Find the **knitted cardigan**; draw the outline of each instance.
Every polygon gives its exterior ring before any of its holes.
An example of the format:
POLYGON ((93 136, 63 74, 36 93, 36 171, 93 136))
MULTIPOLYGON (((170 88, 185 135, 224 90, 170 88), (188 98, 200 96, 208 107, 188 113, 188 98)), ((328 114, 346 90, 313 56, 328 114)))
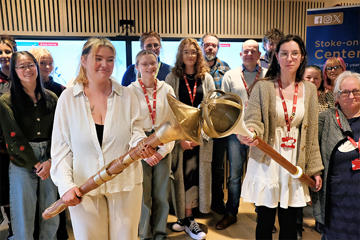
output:
MULTIPOLYGON (((324 168, 322 163, 317 136, 318 132, 318 104, 316 88, 312 83, 306 81, 302 81, 305 87, 304 100, 305 113, 300 128, 300 141, 298 141, 297 166, 301 167, 307 175, 312 176, 319 173, 324 168)), ((273 80, 262 80, 255 84, 250 97, 244 118, 247 128, 253 128, 258 136, 271 146, 273 146, 274 142, 276 123, 276 93, 273 80)), ((271 158, 259 149, 255 147, 251 147, 250 150, 249 157, 261 162, 270 163, 271 158)))

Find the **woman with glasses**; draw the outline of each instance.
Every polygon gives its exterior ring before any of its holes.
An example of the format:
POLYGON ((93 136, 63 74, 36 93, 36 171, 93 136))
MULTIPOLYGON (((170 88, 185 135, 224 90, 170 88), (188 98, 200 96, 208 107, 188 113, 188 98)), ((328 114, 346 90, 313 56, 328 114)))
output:
MULTIPOLYGON (((35 58, 39 64, 40 75, 44 88, 48 89, 54 93, 59 97, 62 92, 65 88, 65 87, 58 83, 54 81, 51 75, 53 71, 53 59, 51 54, 49 50, 43 47, 36 47, 38 48, 33 48, 29 51, 35 58)), ((68 239, 68 235, 66 227, 66 217, 65 210, 59 214, 60 220, 59 228, 57 234, 57 238, 60 240, 64 239, 68 239)))
POLYGON ((37 60, 39 64, 40 70, 41 79, 45 88, 50 90, 56 94, 59 97, 62 92, 65 88, 65 87, 58 83, 54 81, 53 77, 50 75, 53 73, 54 67, 54 61, 52 56, 49 50, 45 48, 41 47, 36 47, 38 48, 32 48, 30 51, 34 56, 37 60))
MULTIPOLYGON (((160 35, 156 32, 152 31, 148 31, 150 32, 143 33, 140 38, 140 46, 142 50, 148 50, 153 51, 156 55, 158 59, 158 63, 156 73, 156 78, 163 81, 170 72, 170 66, 167 64, 160 61, 161 40, 160 35)), ((127 86, 132 82, 134 82, 137 78, 136 74, 140 74, 136 70, 135 64, 131 64, 127 69, 123 76, 122 80, 122 84, 123 86, 127 86)))
MULTIPOLYGON (((139 235, 140 239, 167 239, 166 227, 169 210, 169 206, 168 199, 170 187, 170 173, 171 159, 169 154, 174 146, 174 141, 160 146, 157 151, 153 156, 142 161, 143 171, 143 199, 140 223, 139 226, 139 235)), ((175 95, 172 87, 163 81, 159 81, 156 77, 156 72, 158 64, 156 54, 149 50, 141 50, 136 57, 136 69, 141 74, 141 78, 139 78, 128 87, 135 93, 140 104, 140 110, 141 114, 144 119, 143 126, 145 133, 149 136, 164 123, 171 120, 172 112, 167 101, 167 94, 175 95)))
POLYGON ((50 141, 52 132, 53 122, 57 98, 55 94, 43 88, 41 83, 38 64, 35 58, 28 52, 24 51, 13 53, 10 63, 10 75, 11 83, 10 92, 2 95, 0 99, 0 123, 2 136, 5 141, 10 158, 9 174, 10 188, 11 216, 12 227, 14 234, 14 239, 33 239, 35 220, 39 221, 39 239, 57 239, 56 234, 59 222, 59 217, 44 221, 41 217, 37 219, 36 214, 37 206, 40 213, 57 199, 57 189, 50 177, 50 169, 51 165, 50 152, 50 141))
MULTIPOLYGON (((174 147, 173 154, 172 171, 174 172, 175 198, 175 205, 178 221, 172 225, 172 230, 177 231, 185 231, 194 239, 203 239, 207 236, 195 220, 192 213, 193 208, 198 208, 201 213, 209 213, 211 202, 211 178, 212 140, 203 138, 204 142, 202 146, 190 141, 184 140, 178 142, 174 147)), ((215 86, 212 78, 208 71, 209 70, 203 57, 201 49, 195 39, 189 38, 182 40, 178 48, 175 66, 167 77, 165 81, 173 87, 177 99, 184 103, 197 108, 201 102, 206 96, 208 92, 215 89, 215 86)))
MULTIPOLYGON (((17 48, 15 40, 9 36, 0 36, 0 96, 6 92, 8 92, 10 88, 10 59, 13 53, 16 52, 17 48)), ((0 206, 3 206, 6 215, 9 221, 8 223, 9 229, 9 237, 13 236, 12 235, 12 231, 10 221, 9 191, 9 177, 8 173, 9 165, 9 157, 2 142, 0 142, 0 202, 0 206)), ((0 222, 4 219, 5 218, 1 217, 0 222)), ((2 214, 0 211, 0 217, 2 214)))
MULTIPOLYGON (((275 51, 275 55, 264 80, 258 81, 253 87, 245 114, 245 122, 247 127, 276 150, 291 163, 302 168, 304 173, 315 178, 316 186, 315 191, 319 191, 322 185, 320 174, 323 168, 317 139, 313 137, 318 134, 318 111, 316 87, 311 83, 302 79, 306 62, 306 52, 304 44, 300 37, 293 35, 287 35, 278 44, 275 51)), ((277 210, 280 228, 279 239, 297 239, 296 219, 298 208, 304 207, 310 200, 308 187, 297 179, 292 177, 286 170, 264 153, 255 147, 259 142, 249 137, 239 136, 240 141, 250 146, 249 161, 241 193, 244 201, 255 203, 258 210, 258 218, 256 230, 256 239, 272 239, 272 231, 275 220, 277 210)))
POLYGON ((319 141, 322 159, 325 167, 323 174, 324 185, 321 191, 317 193, 313 200, 314 208, 318 209, 318 216, 325 225, 323 231, 323 239, 360 239, 360 229, 358 225, 360 221, 360 208, 359 204, 360 194, 360 162, 359 157, 360 151, 359 147, 360 131, 360 74, 346 71, 338 76, 334 89, 336 103, 336 107, 321 113, 319 117, 319 141))
POLYGON ((341 57, 332 57, 328 59, 327 60, 323 67, 323 72, 324 84, 325 88, 331 90, 329 91, 333 91, 333 90, 335 83, 336 78, 343 72, 346 70, 346 65, 344 61, 341 57))

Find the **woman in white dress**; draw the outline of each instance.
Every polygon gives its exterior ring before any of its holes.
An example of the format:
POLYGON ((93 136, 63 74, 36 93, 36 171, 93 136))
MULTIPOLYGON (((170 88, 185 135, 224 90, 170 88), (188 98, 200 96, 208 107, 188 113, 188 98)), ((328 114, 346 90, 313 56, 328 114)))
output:
MULTIPOLYGON (((292 35, 288 35, 279 42, 272 62, 264 80, 259 81, 253 88, 245 115, 245 120, 247 127, 275 149, 291 163, 301 167, 306 174, 315 178, 316 184, 316 191, 320 190, 322 184, 320 173, 323 168, 317 139, 318 129, 318 109, 316 87, 301 79, 306 65, 306 53, 304 44, 300 37, 292 35)), ((239 136, 240 141, 250 146, 249 162, 241 193, 244 201, 253 202, 257 206, 258 218, 256 233, 256 239, 272 239, 272 230, 275 220, 277 208, 280 228, 279 239, 297 239, 296 224, 296 209, 304 206, 311 200, 307 186, 291 176, 287 171, 265 154, 255 147, 259 143, 248 137, 239 136)))

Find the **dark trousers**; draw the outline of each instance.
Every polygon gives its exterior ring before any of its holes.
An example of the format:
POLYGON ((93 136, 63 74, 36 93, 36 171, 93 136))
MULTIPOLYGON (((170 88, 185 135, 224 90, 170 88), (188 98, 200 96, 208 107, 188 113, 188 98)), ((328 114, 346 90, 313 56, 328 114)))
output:
POLYGON ((224 209, 224 194, 223 190, 224 176, 224 161, 227 144, 227 139, 226 137, 224 138, 217 138, 213 139, 213 146, 212 169, 212 207, 216 209, 224 209))
POLYGON ((297 239, 296 222, 298 208, 290 207, 287 209, 279 208, 281 207, 275 208, 270 208, 263 206, 258 206, 257 209, 258 217, 256 231, 256 239, 272 239, 272 231, 275 221, 275 216, 278 209, 278 216, 280 228, 279 235, 279 239, 297 239))

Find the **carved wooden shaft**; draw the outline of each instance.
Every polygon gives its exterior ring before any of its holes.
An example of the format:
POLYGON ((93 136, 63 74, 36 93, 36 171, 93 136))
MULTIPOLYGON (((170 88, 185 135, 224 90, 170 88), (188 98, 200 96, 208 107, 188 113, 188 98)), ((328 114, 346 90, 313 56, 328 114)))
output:
MULTIPOLYGON (((281 166, 286 169, 289 173, 293 175, 297 175, 299 170, 298 168, 291 163, 276 151, 269 145, 262 140, 262 139, 257 136, 254 138, 257 139, 259 143, 256 147, 258 148, 268 155, 281 166)), ((315 188, 315 181, 307 175, 305 173, 301 173, 303 174, 299 177, 299 180, 303 182, 312 188, 315 188)))
MULTIPOLYGON (((149 146, 155 148, 162 143, 158 138, 154 132, 152 135, 146 138, 140 142, 137 146, 130 149, 128 153, 114 160, 108 165, 99 171, 93 176, 89 178, 86 182, 79 187, 79 189, 82 194, 83 195, 95 189, 104 183, 110 180, 118 174, 120 173, 131 164, 136 161, 140 159, 140 153, 144 145, 149 146)), ((60 198, 43 212, 42 216, 45 220, 53 217, 65 210, 68 206, 64 203, 62 199, 60 198)))

